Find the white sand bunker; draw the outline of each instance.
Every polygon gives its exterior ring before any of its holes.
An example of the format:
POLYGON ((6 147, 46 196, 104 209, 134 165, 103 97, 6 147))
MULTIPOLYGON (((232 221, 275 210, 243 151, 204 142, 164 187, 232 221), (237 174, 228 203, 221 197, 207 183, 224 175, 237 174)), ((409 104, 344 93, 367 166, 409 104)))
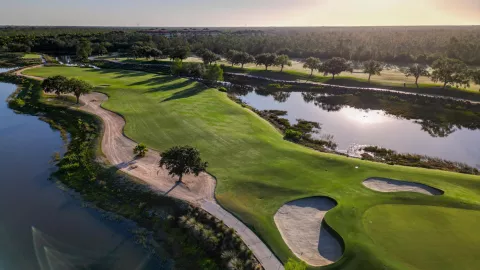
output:
POLYGON ((340 243, 327 229, 322 226, 323 219, 328 210, 336 206, 336 202, 330 198, 324 197, 311 197, 290 202, 282 206, 277 212, 274 217, 275 222, 284 240, 295 255, 310 265, 315 266, 322 266, 330 264, 339 259, 342 255, 342 247, 340 243))
POLYGON ((371 178, 364 181, 363 185, 370 189, 381 192, 413 192, 420 193, 428 195, 442 195, 444 191, 428 186, 428 185, 412 182, 403 181, 383 178, 371 178))

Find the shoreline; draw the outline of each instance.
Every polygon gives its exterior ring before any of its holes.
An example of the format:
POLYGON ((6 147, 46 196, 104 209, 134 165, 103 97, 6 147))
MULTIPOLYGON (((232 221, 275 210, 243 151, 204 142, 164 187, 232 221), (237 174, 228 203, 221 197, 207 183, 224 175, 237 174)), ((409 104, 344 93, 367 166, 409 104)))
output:
MULTIPOLYGON (((101 145, 101 151, 106 157, 110 164, 113 164, 124 173, 128 174, 154 188, 153 191, 158 192, 166 192, 171 197, 192 203, 208 213, 222 220, 228 227, 233 228, 255 255, 265 269, 282 269, 283 267, 281 263, 266 245, 248 227, 217 203, 214 197, 213 191, 215 184, 209 186, 206 191, 200 190, 200 194, 205 194, 199 197, 187 188, 179 187, 183 189, 179 191, 179 189, 175 179, 169 177, 165 170, 161 175, 160 170, 156 172, 149 167, 154 166, 159 162, 151 162, 157 160, 158 153, 151 149, 146 157, 138 160, 130 159, 133 155, 132 150, 135 143, 123 135, 124 119, 117 114, 102 108, 96 100, 101 97, 97 95, 105 95, 100 93, 92 94, 81 97, 85 105, 79 108, 74 108, 74 110, 80 110, 100 118, 104 124, 104 127, 101 145), (170 182, 170 186, 160 186, 154 182, 158 179, 156 173, 160 174, 162 179, 171 179, 165 182, 170 182), (131 165, 140 167, 140 174, 132 174, 131 165), (117 151, 116 145, 121 144, 124 151, 117 151), (111 144, 108 148, 110 151, 105 152, 104 144, 111 144), (127 158, 127 164, 123 159, 127 158), (104 133, 110 134, 105 137, 104 133), (137 164, 143 161, 144 164, 137 164), (129 163, 134 160, 136 163, 129 163), (112 129, 112 122, 114 126, 112 129)), ((43 79, 38 77, 33 76, 23 75, 22 71, 39 66, 25 68, 15 71, 16 76, 25 76, 30 79, 36 80, 43 79)), ((210 175, 205 174, 203 178, 209 178, 214 181, 210 175)), ((188 183, 188 177, 184 178, 188 183)))

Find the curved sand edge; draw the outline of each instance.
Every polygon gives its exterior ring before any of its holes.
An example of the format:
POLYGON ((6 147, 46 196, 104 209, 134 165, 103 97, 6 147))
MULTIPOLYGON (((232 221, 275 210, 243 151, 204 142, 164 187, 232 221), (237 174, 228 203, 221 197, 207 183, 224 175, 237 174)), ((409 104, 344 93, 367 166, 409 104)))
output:
POLYGON ((445 193, 441 190, 424 184, 419 183, 406 181, 396 180, 384 178, 370 178, 362 182, 364 186, 372 190, 386 193, 397 192, 413 192, 433 196, 443 195, 445 193))
POLYGON ((279 230, 282 237, 288 246, 296 256, 312 266, 323 266, 331 264, 338 260, 342 256, 343 252, 342 245, 336 237, 329 232, 330 228, 326 228, 323 223, 324 216, 330 209, 334 208, 337 204, 334 200, 327 197, 310 197, 289 202, 283 205, 277 212, 274 217, 275 224, 279 230))

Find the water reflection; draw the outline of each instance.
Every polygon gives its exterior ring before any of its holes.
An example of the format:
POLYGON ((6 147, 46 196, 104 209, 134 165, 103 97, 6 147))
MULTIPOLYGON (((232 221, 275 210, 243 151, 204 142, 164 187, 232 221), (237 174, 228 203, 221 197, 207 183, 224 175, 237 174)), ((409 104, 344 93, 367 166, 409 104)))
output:
POLYGON ((480 148, 471 146, 477 145, 477 141, 480 136, 480 106, 476 105, 460 103, 449 103, 453 101, 420 97, 411 95, 406 98, 393 93, 364 93, 346 92, 336 89, 332 91, 327 89, 321 92, 305 92, 273 91, 267 87, 256 87, 241 85, 232 85, 230 91, 241 98, 245 102, 258 110, 283 110, 289 113, 284 117, 294 124, 297 118, 322 123, 322 131, 318 136, 331 133, 340 150, 346 151, 360 145, 375 145, 395 150, 401 153, 413 153, 466 163, 475 166, 480 163, 480 148))
POLYGON ((53 153, 57 151, 61 153, 63 144, 59 132, 51 129, 47 123, 40 121, 34 116, 17 114, 6 106, 6 99, 16 89, 15 85, 0 83, 0 253, 0 269, 52 270, 57 269, 143 269, 166 269, 160 259, 150 255, 150 251, 136 244, 131 232, 137 228, 133 222, 107 220, 98 210, 82 207, 82 202, 58 187, 49 177, 56 167, 51 162, 53 153))

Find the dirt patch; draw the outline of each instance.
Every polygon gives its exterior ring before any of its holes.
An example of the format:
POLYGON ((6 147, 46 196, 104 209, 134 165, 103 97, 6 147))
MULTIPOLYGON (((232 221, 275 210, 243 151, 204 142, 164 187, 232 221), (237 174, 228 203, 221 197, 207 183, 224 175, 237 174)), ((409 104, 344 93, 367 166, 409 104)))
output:
POLYGON ((412 182, 396 180, 384 178, 371 178, 364 181, 363 184, 366 187, 373 190, 386 193, 395 192, 414 192, 434 196, 442 195, 444 193, 443 191, 424 184, 412 182))
POLYGON ((335 201, 326 197, 311 197, 290 202, 282 206, 277 212, 274 217, 275 222, 284 240, 295 255, 310 265, 315 266, 323 266, 333 263, 341 257, 343 252, 341 244, 334 235, 331 234, 329 229, 324 226, 323 221, 325 214, 331 209, 337 205, 335 201))

